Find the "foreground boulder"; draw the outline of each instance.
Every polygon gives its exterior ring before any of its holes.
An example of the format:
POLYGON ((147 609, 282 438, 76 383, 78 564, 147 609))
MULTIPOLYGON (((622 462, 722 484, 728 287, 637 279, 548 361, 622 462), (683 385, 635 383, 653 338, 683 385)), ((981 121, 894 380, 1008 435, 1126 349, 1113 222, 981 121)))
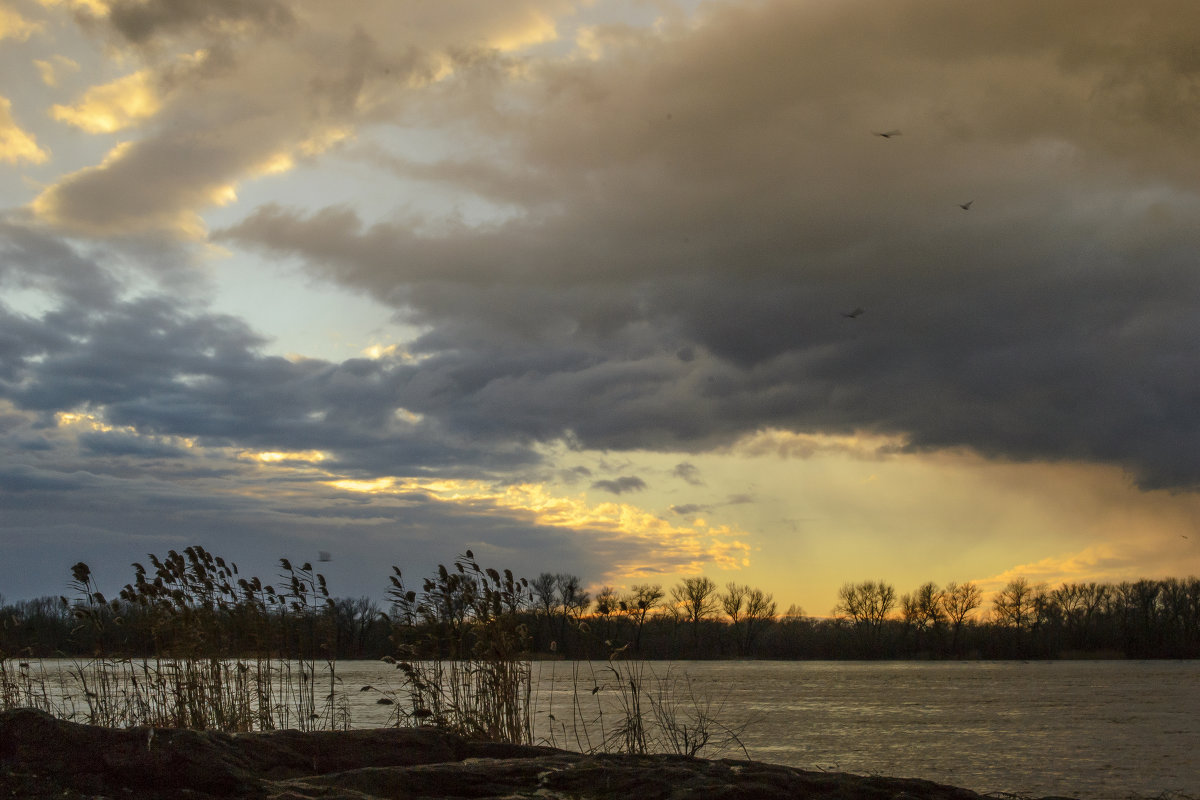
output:
POLYGON ((747 761, 709 760, 671 756, 586 755, 539 747, 476 742, 432 728, 383 729, 309 733, 286 731, 239 734, 151 728, 112 729, 69 723, 28 708, 0 713, 0 797, 41 798, 172 798, 256 798, 280 800, 418 800, 422 798, 505 798, 649 800, 684 798, 723 800, 769 800, 786 798, 891 800, 981 800, 977 793, 924 781, 819 773, 747 761))

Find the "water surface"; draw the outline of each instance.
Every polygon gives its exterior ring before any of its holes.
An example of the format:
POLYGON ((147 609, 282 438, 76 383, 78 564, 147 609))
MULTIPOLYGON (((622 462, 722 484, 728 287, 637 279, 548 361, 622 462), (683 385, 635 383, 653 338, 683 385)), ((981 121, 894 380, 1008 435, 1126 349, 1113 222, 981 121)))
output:
MULTIPOLYGON (((709 698, 714 716, 729 726, 747 725, 740 737, 750 758, 804 768, 929 779, 978 791, 1036 796, 1058 795, 1096 800, 1181 794, 1200 799, 1200 662, 1075 661, 1055 662, 725 662, 651 663, 655 676, 688 676, 698 698, 709 698)), ((600 665, 545 662, 533 665, 539 736, 564 744, 578 719, 597 720, 597 701, 608 706, 603 722, 610 731, 617 717, 618 681, 600 665), (581 683, 581 694, 571 690, 573 682, 581 683)), ((339 669, 348 684, 371 675, 388 680, 387 668, 370 662, 348 662, 339 669)), ((372 716, 386 717, 386 710, 378 707, 354 711, 355 724, 371 724, 372 716)), ((746 757, 734 750, 727 757, 746 757)))
MULTIPOLYGON (((686 722, 699 707, 710 714, 717 739, 722 725, 740 731, 741 749, 700 755, 752 759, 811 769, 926 779, 989 793, 1041 797, 1055 795, 1093 800, 1172 797, 1200 800, 1200 662, 1073 661, 1051 662, 618 662, 623 674, 615 676, 604 662, 537 662, 532 665, 535 736, 544 742, 576 750, 599 746, 620 725, 632 668, 648 716, 665 691, 674 700, 676 717, 686 722)), ((398 706, 377 703, 385 695, 404 703, 402 675, 393 667, 380 661, 342 661, 335 668, 354 728, 393 725, 398 706)), ((42 662, 53 683, 62 687, 72 662, 42 662)), ((318 687, 330 678, 318 663, 318 687)), ((61 689, 76 697, 73 708, 79 709, 78 690, 61 689)))

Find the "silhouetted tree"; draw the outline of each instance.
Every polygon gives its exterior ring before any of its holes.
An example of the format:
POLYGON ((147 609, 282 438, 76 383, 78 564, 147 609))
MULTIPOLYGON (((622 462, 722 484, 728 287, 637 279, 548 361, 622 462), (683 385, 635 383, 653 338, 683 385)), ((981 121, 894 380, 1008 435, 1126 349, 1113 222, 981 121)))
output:
POLYGON ((533 608, 536 616, 541 622, 540 628, 544 633, 544 644, 546 645, 555 640, 555 621, 558 616, 558 597, 555 574, 548 572, 543 572, 529 582, 533 608))
POLYGON ((716 583, 706 576, 686 577, 670 591, 675 606, 678 610, 682 619, 691 625, 694 647, 698 645, 701 623, 713 616, 720 607, 716 583))
POLYGON ((998 624, 1017 629, 1031 629, 1036 619, 1035 612, 1036 589, 1025 577, 1018 577, 1011 580, 1003 589, 999 590, 993 599, 993 617, 998 624))
POLYGON ((600 639, 608 643, 611 638, 611 618, 619 611, 619 598, 615 589, 610 586, 603 586, 597 593, 594 603, 594 610, 600 625, 600 639))
POLYGON ((574 574, 560 573, 555 576, 555 584, 558 595, 558 603, 560 614, 558 633, 558 641, 563 654, 569 656, 573 653, 568 642, 568 638, 572 631, 572 624, 577 625, 581 616, 586 612, 591 603, 589 593, 583 589, 581 579, 574 574))
POLYGON ((747 592, 745 601, 743 649, 743 653, 750 653, 756 639, 766 625, 773 621, 777 609, 777 605, 772 595, 754 587, 747 592))
POLYGON ((907 657, 972 653, 988 658, 1053 657, 1075 653, 1124 654, 1132 658, 1200 658, 1200 578, 1142 580, 1119 583, 1065 583, 1053 589, 1016 577, 995 594, 987 619, 974 618, 983 597, 975 583, 924 584, 898 600, 892 587, 881 580, 844 584, 832 620, 808 618, 795 604, 776 620, 776 604, 771 594, 731 581, 721 593, 709 578, 690 577, 671 589, 666 607, 661 585, 638 585, 620 596, 610 587, 600 588, 592 605, 579 577, 551 572, 507 591, 507 578, 494 577, 465 555, 427 582, 423 593, 405 591, 398 568, 393 568, 390 619, 367 597, 334 599, 312 566, 282 561, 280 592, 256 578, 238 577, 237 567, 195 546, 135 566, 135 578, 114 601, 104 598, 85 563, 72 570, 75 602, 44 598, 0 605, 0 657, 105 654, 115 655, 296 658, 382 657, 414 643, 472 646, 476 596, 522 597, 513 622, 544 635, 529 639, 534 650, 544 652, 552 646, 574 657, 609 655, 600 642, 628 642, 635 653, 648 658, 715 657, 724 654, 781 658, 907 657), (889 616, 899 605, 900 620, 889 616), (586 624, 593 635, 579 636, 586 624))
POLYGON ((970 614, 982 605, 982 593, 975 583, 969 581, 963 584, 951 582, 947 585, 942 594, 942 609, 952 629, 951 652, 958 655, 961 631, 970 614))
POLYGON ((633 585, 631 592, 619 600, 618 604, 621 611, 629 617, 634 623, 634 651, 641 654, 642 640, 642 633, 647 617, 661 602, 665 596, 661 585, 655 584, 633 585))
POLYGON ((859 632, 865 655, 878 655, 883 627, 888 615, 895 606, 896 600, 894 587, 883 581, 868 581, 844 584, 839 590, 838 603, 834 609, 834 614, 840 618, 849 620, 859 632))
POLYGON ((907 627, 913 631, 916 650, 921 652, 923 642, 929 635, 938 633, 946 618, 943 603, 944 592, 932 582, 927 582, 919 587, 915 592, 902 596, 900 604, 902 617, 907 627))
POLYGON ((739 623, 742 617, 744 603, 749 590, 749 586, 739 585, 734 582, 729 582, 726 587, 726 591, 720 595, 718 599, 722 609, 729 619, 732 637, 734 641, 735 652, 742 653, 739 623))

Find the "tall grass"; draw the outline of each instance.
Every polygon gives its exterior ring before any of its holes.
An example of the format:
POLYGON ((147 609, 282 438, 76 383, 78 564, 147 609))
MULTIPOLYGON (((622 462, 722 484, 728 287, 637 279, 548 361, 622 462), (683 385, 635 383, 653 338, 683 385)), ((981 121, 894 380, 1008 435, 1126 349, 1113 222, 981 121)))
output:
POLYGON ((152 572, 135 562, 135 580, 121 590, 119 600, 108 602, 96 588, 89 567, 81 561, 71 569, 75 600, 61 599, 77 621, 76 634, 93 644, 93 657, 75 660, 70 672, 78 691, 62 691, 60 715, 91 724, 110 726, 142 725, 231 731, 347 728, 350 722, 332 658, 328 656, 328 638, 320 610, 331 603, 325 579, 307 563, 295 568, 287 559, 281 560, 282 591, 254 579, 239 578, 237 566, 196 546, 160 558, 149 555, 152 572), (120 628, 135 617, 152 631, 154 653, 132 658, 108 652, 121 641, 120 628))
POLYGON ((398 665, 409 691, 410 718, 419 723, 429 723, 473 737, 495 741, 524 743, 532 740, 530 663, 527 656, 530 637, 518 614, 531 602, 526 579, 516 579, 510 570, 482 569, 469 549, 448 568, 440 565, 436 576, 425 580, 421 594, 406 588, 399 570, 394 567, 388 596, 406 630, 422 632, 397 641, 398 665))
POLYGON ((0 709, 25 707, 33 708, 61 716, 61 704, 54 700, 58 693, 54 689, 52 678, 48 677, 39 660, 20 659, 0 654, 0 709))
POLYGON ((714 755, 739 750, 748 757, 740 737, 747 725, 732 727, 721 721, 727 697, 715 697, 671 664, 657 668, 651 662, 625 658, 628 644, 614 651, 606 663, 578 662, 573 664, 566 701, 570 705, 565 718, 556 714, 553 673, 550 679, 551 688, 543 712, 550 722, 545 743, 557 747, 582 751, 636 754, 669 753, 689 756, 714 755))
MULTIPOLYGON (((0 709, 29 705, 70 720, 111 727, 139 725, 221 731, 348 729, 351 725, 350 702, 334 659, 334 606, 325 579, 309 565, 281 559, 278 587, 239 575, 238 566, 195 546, 160 557, 148 555, 149 569, 135 562, 134 577, 111 602, 98 590, 89 567, 81 561, 72 568, 73 599, 60 598, 74 620, 73 637, 90 652, 51 678, 39 662, 0 655, 0 709), (152 654, 122 652, 126 630, 150 631, 152 654)), ((423 581, 421 591, 408 590, 399 569, 393 566, 387 593, 395 657, 386 659, 398 672, 400 688, 368 685, 358 691, 377 693, 377 703, 392 706, 391 725, 434 725, 476 739, 515 743, 535 743, 534 711, 542 700, 534 686, 527 615, 531 605, 529 583, 510 572, 480 566, 470 549, 423 581)), ((536 741, 588 751, 699 753, 739 743, 738 733, 718 723, 719 708, 683 675, 669 669, 660 676, 645 662, 624 660, 628 645, 614 649, 606 663, 572 662, 567 711, 562 720, 554 719, 554 682, 549 687, 549 733, 536 741)), ((582 636, 587 623, 575 620, 582 636)))

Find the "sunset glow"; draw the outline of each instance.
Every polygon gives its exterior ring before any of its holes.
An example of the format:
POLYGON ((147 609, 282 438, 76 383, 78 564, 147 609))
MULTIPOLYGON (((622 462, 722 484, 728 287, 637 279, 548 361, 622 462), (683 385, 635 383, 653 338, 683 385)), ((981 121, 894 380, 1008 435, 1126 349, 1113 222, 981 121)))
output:
POLYGON ((381 592, 385 558, 421 572, 469 548, 522 573, 575 573, 590 590, 703 576, 755 586, 814 615, 828 615, 846 581, 886 580, 900 589, 973 581, 992 594, 1010 582, 1126 581, 1200 574, 1200 425, 1194 407, 1200 237, 1194 65, 1189 61, 1200 5, 1160 0, 1141 12, 1118 4, 862 0, 828 3, 490 1, 200 3, 15 0, 0 7, 0 548, 0 593, 13 599, 60 592, 67 561, 90 557, 100 575, 189 538, 240 560, 331 551, 345 591, 381 592))

